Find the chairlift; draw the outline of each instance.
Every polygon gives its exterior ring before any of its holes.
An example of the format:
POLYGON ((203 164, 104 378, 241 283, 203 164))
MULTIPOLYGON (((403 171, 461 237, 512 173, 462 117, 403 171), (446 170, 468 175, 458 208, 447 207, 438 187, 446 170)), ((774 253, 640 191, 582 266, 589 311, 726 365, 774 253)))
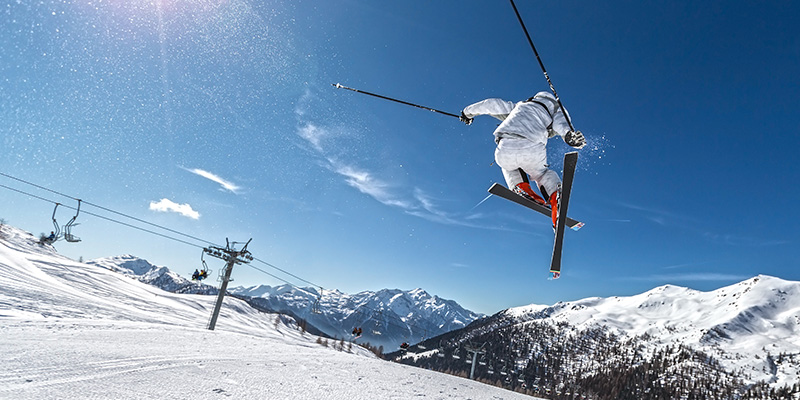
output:
POLYGON ((423 335, 421 339, 417 345, 418 348, 422 350, 427 350, 427 347, 422 343, 424 342, 427 335, 427 330, 424 330, 423 335))
POLYGON ((192 280, 196 280, 200 281, 207 278, 210 273, 211 275, 212 271, 208 266, 204 258, 204 254, 206 253, 205 248, 201 253, 201 261, 202 265, 201 269, 192 275, 192 280))
POLYGON ((58 240, 61 234, 61 229, 56 219, 56 215, 57 209, 60 203, 56 203, 52 215, 52 220, 54 228, 49 237, 42 236, 41 243, 46 243, 51 244, 58 240))
POLYGON ((76 225, 75 222, 80 212, 81 202, 78 198, 78 205, 76 215, 71 218, 64 227, 64 239, 68 242, 80 242, 81 240, 79 237, 75 236, 71 233, 71 228, 76 225))
POLYGON ((362 328, 360 327, 354 327, 353 331, 351 332, 354 339, 357 339, 361 337, 363 332, 362 328))
POLYGON ((315 314, 322 314, 321 308, 320 305, 322 294, 322 288, 320 288, 320 292, 312 305, 311 312, 315 314))

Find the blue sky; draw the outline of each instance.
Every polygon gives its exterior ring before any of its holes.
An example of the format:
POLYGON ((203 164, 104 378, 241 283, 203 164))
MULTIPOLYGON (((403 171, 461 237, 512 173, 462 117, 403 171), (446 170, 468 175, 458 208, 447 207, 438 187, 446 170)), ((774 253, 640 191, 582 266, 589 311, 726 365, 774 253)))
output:
MULTIPOLYGON (((517 5, 562 100, 590 144, 581 151, 569 214, 587 224, 581 231, 566 233, 562 279, 547 280, 553 238, 547 219, 497 197, 484 201, 489 186, 503 177, 493 162, 495 120, 483 116, 467 127, 456 119, 331 87, 334 82, 456 113, 467 105, 491 96, 518 101, 548 87, 509 3, 477 1, 400 2, 340 1, 257 2, 248 0, 206 1, 157 0, 137 2, 42 1, 35 4, 8 2, 0 13, 0 131, 3 150, 0 172, 132 216, 216 243, 252 239, 253 256, 323 287, 352 293, 365 290, 422 288, 484 314, 529 303, 546 304, 594 296, 632 295, 668 283, 709 291, 762 273, 800 281, 795 250, 798 244, 798 163, 795 158, 800 128, 800 28, 795 22, 800 6, 797 2, 548 2, 518 1, 517 5)), ((200 249, 84 214, 73 232, 84 240, 80 244, 56 243, 59 252, 87 259, 130 253, 188 276, 200 263, 200 249)), ((53 204, 0 187, 0 219, 34 233, 49 232, 53 204)), ((237 266, 232 285, 279 284, 283 282, 247 266, 237 266)), ((72 206, 74 201, 2 176, 0 184, 72 206)), ((567 145, 554 138, 547 149, 552 167, 559 171, 567 145)), ((305 283, 257 262, 256 266, 302 287, 305 283)), ((138 225, 134 222, 86 205, 83 210, 138 225)), ((71 217, 70 210, 59 208, 58 219, 63 224, 71 217)), ((208 260, 216 274, 222 261, 208 260)))

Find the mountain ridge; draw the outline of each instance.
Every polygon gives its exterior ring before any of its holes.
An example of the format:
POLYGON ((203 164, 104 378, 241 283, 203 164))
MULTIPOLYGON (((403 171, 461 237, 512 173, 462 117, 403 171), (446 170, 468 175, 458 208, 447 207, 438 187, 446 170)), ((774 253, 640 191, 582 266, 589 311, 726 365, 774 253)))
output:
POLYGON ((426 368, 465 374, 472 366, 457 361, 469 356, 465 349, 482 349, 481 366, 475 369, 479 377, 508 388, 537 387, 536 393, 555 392, 569 381, 584 393, 607 394, 619 390, 608 387, 609 382, 622 383, 626 390, 644 396, 646 388, 669 398, 688 395, 686 387, 703 387, 693 394, 698 398, 726 391, 745 393, 757 399, 761 392, 783 399, 778 393, 800 393, 800 283, 766 275, 759 275, 731 285, 705 292, 674 285, 664 285, 633 296, 593 297, 549 305, 531 305, 509 308, 465 328, 423 343, 428 350, 413 346, 407 354, 390 354, 402 362, 426 368), (499 370, 505 374, 503 379, 496 378, 499 370))
MULTIPOLYGON (((363 333, 359 341, 368 343, 372 346, 395 350, 404 342, 414 343, 439 334, 465 326, 484 315, 464 309, 457 302, 432 295, 420 288, 408 290, 392 289, 382 289, 378 291, 364 291, 351 295, 335 289, 321 291, 315 288, 301 287, 286 284, 273 287, 264 284, 245 287, 240 286, 227 289, 229 293, 244 300, 257 309, 267 312, 281 312, 306 322, 310 332, 340 339, 354 340, 353 328, 361 328, 363 333), (320 312, 314 312, 316 302, 320 312)), ((215 295, 219 292, 216 287, 200 282, 187 280, 167 267, 154 265, 142 258, 128 254, 86 261, 90 265, 95 265, 174 293, 215 295)))

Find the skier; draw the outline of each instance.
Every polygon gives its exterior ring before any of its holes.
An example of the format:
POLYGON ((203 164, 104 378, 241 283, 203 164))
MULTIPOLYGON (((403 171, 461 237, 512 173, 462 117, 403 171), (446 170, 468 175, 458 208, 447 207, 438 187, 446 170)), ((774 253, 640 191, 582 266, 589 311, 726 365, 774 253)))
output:
POLYGON ((200 274, 198 270, 196 269, 192 275, 192 280, 198 280, 200 274))
POLYGON ((542 205, 550 204, 554 229, 556 225, 561 187, 561 181, 557 173, 548 168, 546 149, 547 140, 557 135, 561 136, 568 145, 580 149, 587 143, 581 131, 572 131, 558 102, 551 93, 543 91, 526 100, 515 103, 496 98, 490 98, 470 105, 463 109, 460 120, 468 125, 472 123, 474 116, 490 115, 502 121, 494 132, 497 147, 495 151, 495 162, 500 166, 509 189, 526 198, 542 205), (528 176, 537 184, 543 196, 537 195, 531 188, 528 176))

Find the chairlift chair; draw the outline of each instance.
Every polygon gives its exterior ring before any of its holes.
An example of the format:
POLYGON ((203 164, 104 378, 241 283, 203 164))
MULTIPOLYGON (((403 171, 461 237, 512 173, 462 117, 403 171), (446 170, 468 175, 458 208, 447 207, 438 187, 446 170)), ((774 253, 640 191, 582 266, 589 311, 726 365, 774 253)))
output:
POLYGON ((427 350, 427 347, 422 343, 425 341, 427 334, 427 330, 424 330, 423 336, 417 345, 418 348, 422 350, 427 350))
POLYGON ((57 209, 60 204, 61 203, 55 203, 55 206, 52 215, 52 220, 54 228, 53 232, 52 233, 52 239, 48 238, 44 238, 48 241, 47 242, 51 244, 58 240, 61 234, 61 229, 56 219, 56 213, 57 209))
POLYGON ((76 225, 75 221, 80 213, 81 201, 82 200, 78 199, 78 205, 76 215, 72 217, 64 227, 64 239, 68 242, 80 242, 81 240, 79 237, 75 236, 71 233, 71 228, 76 225))
POLYGON ((320 292, 318 296, 316 297, 311 309, 312 313, 317 314, 322 314, 321 307, 320 303, 322 295, 322 288, 320 288, 320 292))
POLYGON ((208 266, 205 260, 204 261, 205 248, 201 253, 201 260, 202 266, 200 271, 196 278, 195 278, 194 274, 192 278, 191 279, 200 281, 208 277, 212 272, 212 271, 208 266))

